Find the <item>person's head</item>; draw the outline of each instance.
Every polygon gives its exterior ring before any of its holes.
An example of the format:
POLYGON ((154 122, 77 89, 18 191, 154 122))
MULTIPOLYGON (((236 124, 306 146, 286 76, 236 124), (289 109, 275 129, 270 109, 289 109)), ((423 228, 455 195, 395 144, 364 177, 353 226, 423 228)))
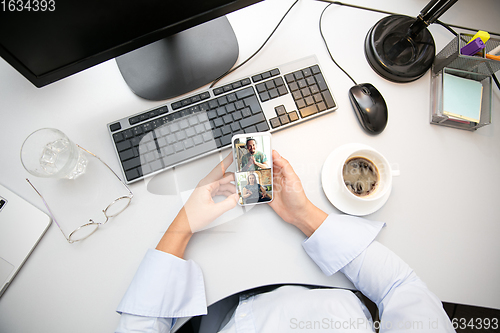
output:
POLYGON ((255 140, 256 139, 250 138, 246 140, 246 147, 249 152, 251 155, 255 154, 257 148, 257 144, 255 140))
POLYGON ((255 174, 253 173, 252 173, 247 176, 247 181, 249 185, 253 185, 257 183, 257 179, 255 174))

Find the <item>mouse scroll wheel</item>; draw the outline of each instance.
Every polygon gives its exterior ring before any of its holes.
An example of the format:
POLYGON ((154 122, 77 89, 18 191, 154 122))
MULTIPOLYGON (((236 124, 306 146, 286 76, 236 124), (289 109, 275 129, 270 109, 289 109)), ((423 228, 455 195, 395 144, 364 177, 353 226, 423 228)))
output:
POLYGON ((370 95, 370 92, 368 88, 364 87, 361 89, 364 94, 366 95, 370 95))

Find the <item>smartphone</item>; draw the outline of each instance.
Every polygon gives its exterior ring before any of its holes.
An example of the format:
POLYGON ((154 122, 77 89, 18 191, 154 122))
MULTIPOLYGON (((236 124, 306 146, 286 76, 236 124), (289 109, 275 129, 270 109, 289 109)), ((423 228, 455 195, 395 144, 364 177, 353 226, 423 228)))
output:
POLYGON ((248 133, 233 136, 232 141, 233 157, 236 164, 235 181, 237 193, 239 194, 239 204, 243 206, 271 202, 273 198, 273 165, 272 158, 271 137, 271 133, 248 133))

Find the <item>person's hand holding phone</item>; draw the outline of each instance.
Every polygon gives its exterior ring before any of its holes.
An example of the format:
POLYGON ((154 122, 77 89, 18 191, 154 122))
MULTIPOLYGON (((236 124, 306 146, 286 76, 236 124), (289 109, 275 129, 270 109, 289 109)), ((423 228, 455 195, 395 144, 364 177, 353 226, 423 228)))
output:
POLYGON ((234 173, 225 171, 234 161, 231 153, 220 163, 203 179, 199 183, 183 207, 192 232, 195 232, 203 228, 227 211, 235 207, 238 199, 234 185, 234 173), (226 196, 226 199, 217 203, 212 198, 217 195, 226 196))
POLYGON ((193 233, 201 229, 209 224, 217 218, 237 205, 238 197, 234 185, 230 182, 234 181, 234 173, 226 173, 228 166, 232 164, 233 158, 231 153, 226 158, 213 169, 205 178, 201 180, 160 241, 156 249, 175 255, 182 258, 186 247, 193 233), (222 195, 227 197, 223 201, 216 203, 212 198, 218 195, 222 195))
POLYGON ((321 225, 328 215, 310 202, 303 189, 302 184, 299 178, 288 161, 279 155, 274 149, 272 153, 274 170, 273 175, 273 182, 274 186, 273 201, 269 203, 275 212, 285 221, 297 227, 308 237, 321 225))

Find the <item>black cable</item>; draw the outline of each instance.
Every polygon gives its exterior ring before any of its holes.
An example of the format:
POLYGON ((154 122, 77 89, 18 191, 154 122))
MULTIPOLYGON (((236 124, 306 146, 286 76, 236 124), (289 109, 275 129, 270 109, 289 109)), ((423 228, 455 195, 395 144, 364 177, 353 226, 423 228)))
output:
MULTIPOLYGON (((370 11, 375 12, 392 15, 402 15, 402 14, 386 11, 372 8, 355 5, 341 2, 340 1, 322 0, 316 0, 318 1, 327 2, 325 3, 333 4, 355 8, 370 11)), ((461 26, 447 23, 443 23, 445 24, 449 27, 452 27, 460 29, 472 31, 476 32, 480 30, 481 29, 476 29, 468 27, 461 26)), ((500 36, 500 33, 494 32, 487 32, 491 35, 493 35, 500 36)))
POLYGON ((458 32, 457 34, 448 24, 441 22, 443 21, 438 20, 437 19, 435 23, 439 24, 440 25, 446 29, 450 32, 455 36, 458 36, 458 32))
POLYGON ((210 88, 212 88, 222 79, 226 76, 233 72, 241 67, 254 57, 257 53, 259 53, 262 49, 267 43, 276 31, 283 21, 288 14, 292 9, 299 1, 300 0, 296 0, 290 7, 278 23, 274 29, 268 37, 260 47, 248 58, 240 64, 237 66, 229 70, 214 80, 210 86, 210 88))
POLYGON ((322 20, 324 12, 328 9, 329 6, 333 4, 334 3, 330 3, 324 8, 321 14, 319 22, 319 28, 321 36, 326 47, 328 52, 331 59, 340 70, 349 77, 354 84, 355 85, 357 85, 356 81, 339 65, 333 57, 331 53, 326 40, 323 34, 322 27, 322 20))
POLYGON ((498 89, 500 90, 500 83, 495 73, 494 74, 493 72, 492 77, 498 89))

